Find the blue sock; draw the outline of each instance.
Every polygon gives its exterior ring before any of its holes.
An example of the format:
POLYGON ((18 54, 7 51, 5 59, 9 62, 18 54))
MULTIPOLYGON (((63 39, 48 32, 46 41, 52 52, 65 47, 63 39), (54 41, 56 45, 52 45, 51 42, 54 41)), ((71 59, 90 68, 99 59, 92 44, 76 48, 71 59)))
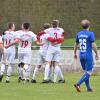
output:
POLYGON ((85 81, 85 85, 86 83, 87 90, 91 89, 89 78, 86 80, 85 81))
POLYGON ((88 79, 89 79, 90 75, 86 72, 77 83, 78 86, 79 84, 79 86, 88 79))

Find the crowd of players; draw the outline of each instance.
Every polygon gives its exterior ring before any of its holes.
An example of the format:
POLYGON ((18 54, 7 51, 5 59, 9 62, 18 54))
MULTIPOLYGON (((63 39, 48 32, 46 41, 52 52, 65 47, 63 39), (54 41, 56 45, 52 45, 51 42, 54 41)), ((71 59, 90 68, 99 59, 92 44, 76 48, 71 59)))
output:
MULTIPOLYGON (((12 73, 14 65, 13 60, 14 62, 15 54, 15 45, 18 44, 18 59, 19 61, 17 69, 18 69, 18 82, 22 82, 21 81, 24 83, 29 82, 31 69, 31 61, 32 55, 31 50, 31 46, 33 42, 40 46, 40 48, 38 54, 38 58, 36 66, 34 70, 31 82, 33 83, 37 83, 36 78, 37 73, 43 64, 45 63, 44 78, 43 82, 41 83, 56 83, 57 81, 57 77, 59 76, 60 78, 59 83, 65 83, 61 69, 59 66, 59 62, 61 57, 61 47, 60 49, 61 44, 64 40, 64 31, 63 29, 59 27, 59 20, 53 20, 51 26, 49 23, 45 23, 43 26, 43 30, 36 35, 31 31, 30 30, 30 24, 28 23, 23 23, 21 27, 21 30, 17 31, 13 31, 15 30, 15 25, 12 23, 10 23, 9 22, 7 31, 3 32, 6 33, 1 37, 0 35, 0 60, 2 57, 0 72, 0 81, 1 83, 4 73, 6 64, 8 64, 6 79, 6 83, 9 83, 10 81, 10 77, 12 73), (52 74, 54 71, 54 78, 52 78, 52 74), (3 42, 2 40, 3 38, 3 42), (3 45, 4 43, 4 47, 3 45)), ((90 84, 90 80, 89 80, 93 70, 93 57, 92 50, 94 51, 95 55, 95 59, 97 60, 99 59, 97 51, 97 49, 95 41, 95 37, 93 32, 89 31, 90 25, 90 21, 86 20, 82 20, 81 22, 82 30, 76 34, 76 41, 74 47, 74 58, 77 59, 77 50, 78 46, 80 47, 80 51, 79 56, 82 68, 84 72, 83 76, 80 79, 74 86, 76 88, 77 92, 81 92, 80 85, 85 82, 88 93, 93 91, 90 84)))
MULTIPOLYGON (((10 81, 10 77, 12 73, 14 67, 15 51, 15 45, 18 44, 18 61, 19 59, 18 68, 18 82, 19 82, 23 81, 24 83, 29 82, 31 69, 31 60, 32 56, 31 47, 33 42, 40 46, 40 49, 38 54, 38 58, 37 65, 34 70, 33 75, 31 82, 34 83, 36 83, 36 79, 35 77, 38 71, 38 70, 42 65, 42 64, 46 63, 44 74, 44 78, 43 83, 57 82, 57 77, 59 76, 60 78, 59 83, 65 83, 65 81, 63 77, 62 72, 59 66, 59 63, 61 55, 61 50, 60 48, 61 44, 64 40, 64 31, 63 29, 59 27, 59 21, 57 20, 53 20, 51 26, 49 23, 45 23, 43 26, 43 30, 36 35, 31 31, 30 30, 30 24, 28 23, 23 23, 21 27, 21 30, 15 31, 15 27, 14 23, 10 23, 8 24, 8 28, 4 33, 4 35, 2 35, 3 42, 4 46, 4 50, 3 59, 1 62, 0 77, 0 82, 2 81, 5 70, 5 67, 7 63, 8 65, 6 79, 6 83, 9 83, 10 81), (54 67, 54 79, 52 79, 52 75, 53 69, 52 67, 54 67)), ((1 42, 2 44, 2 41, 1 42)))

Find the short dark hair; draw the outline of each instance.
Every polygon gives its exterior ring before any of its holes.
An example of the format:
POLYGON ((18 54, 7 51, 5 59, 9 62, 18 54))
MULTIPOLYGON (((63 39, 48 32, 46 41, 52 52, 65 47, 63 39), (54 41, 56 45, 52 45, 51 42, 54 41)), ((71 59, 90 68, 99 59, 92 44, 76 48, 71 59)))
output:
POLYGON ((7 28, 10 29, 13 27, 14 23, 11 22, 7 24, 7 28))
POLYGON ((50 24, 49 23, 45 23, 43 26, 44 29, 50 28, 50 24))
POLYGON ((23 28, 25 29, 29 29, 30 27, 30 23, 23 23, 23 28))

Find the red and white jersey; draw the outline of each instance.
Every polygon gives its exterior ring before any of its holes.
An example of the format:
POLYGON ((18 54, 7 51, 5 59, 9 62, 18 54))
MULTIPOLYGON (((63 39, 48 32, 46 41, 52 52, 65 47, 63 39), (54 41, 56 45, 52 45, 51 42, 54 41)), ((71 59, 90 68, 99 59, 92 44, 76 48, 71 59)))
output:
MULTIPOLYGON (((4 46, 6 46, 13 42, 14 42, 15 36, 15 32, 13 31, 5 31, 5 35, 2 36, 4 42, 4 46)), ((15 52, 15 45, 12 46, 6 49, 7 51, 10 50, 13 52, 15 52)))
POLYGON ((45 51, 47 51, 49 44, 48 40, 47 40, 49 36, 50 38, 50 35, 48 34, 43 34, 40 36, 40 40, 43 44, 44 42, 44 45, 40 46, 40 50, 45 51))
POLYGON ((26 31, 21 30, 17 31, 16 35, 17 34, 16 38, 19 38, 21 42, 19 44, 18 48, 18 52, 23 53, 27 52, 31 52, 31 48, 32 42, 37 40, 36 35, 31 31, 26 31))
MULTIPOLYGON (((46 34, 48 34, 52 37, 56 39, 61 38, 63 36, 64 32, 64 30, 62 28, 58 27, 56 28, 50 28, 45 30, 46 34)), ((50 42, 50 45, 55 47, 60 47, 61 45, 61 43, 54 45, 52 45, 52 42, 50 42)))

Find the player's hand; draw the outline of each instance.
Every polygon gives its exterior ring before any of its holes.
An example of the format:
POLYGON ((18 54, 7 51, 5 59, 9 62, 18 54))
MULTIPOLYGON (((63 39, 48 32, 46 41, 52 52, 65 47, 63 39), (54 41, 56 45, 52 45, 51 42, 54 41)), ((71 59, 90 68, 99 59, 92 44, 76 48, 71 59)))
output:
POLYGON ((8 45, 4 47, 7 48, 5 49, 9 48, 9 45, 8 45))
POLYGON ((77 59, 77 55, 75 53, 74 55, 74 59, 77 59))
POLYGON ((99 59, 98 55, 96 55, 95 58, 97 61, 99 59))
POLYGON ((45 44, 42 42, 40 42, 40 46, 43 46, 45 44))

